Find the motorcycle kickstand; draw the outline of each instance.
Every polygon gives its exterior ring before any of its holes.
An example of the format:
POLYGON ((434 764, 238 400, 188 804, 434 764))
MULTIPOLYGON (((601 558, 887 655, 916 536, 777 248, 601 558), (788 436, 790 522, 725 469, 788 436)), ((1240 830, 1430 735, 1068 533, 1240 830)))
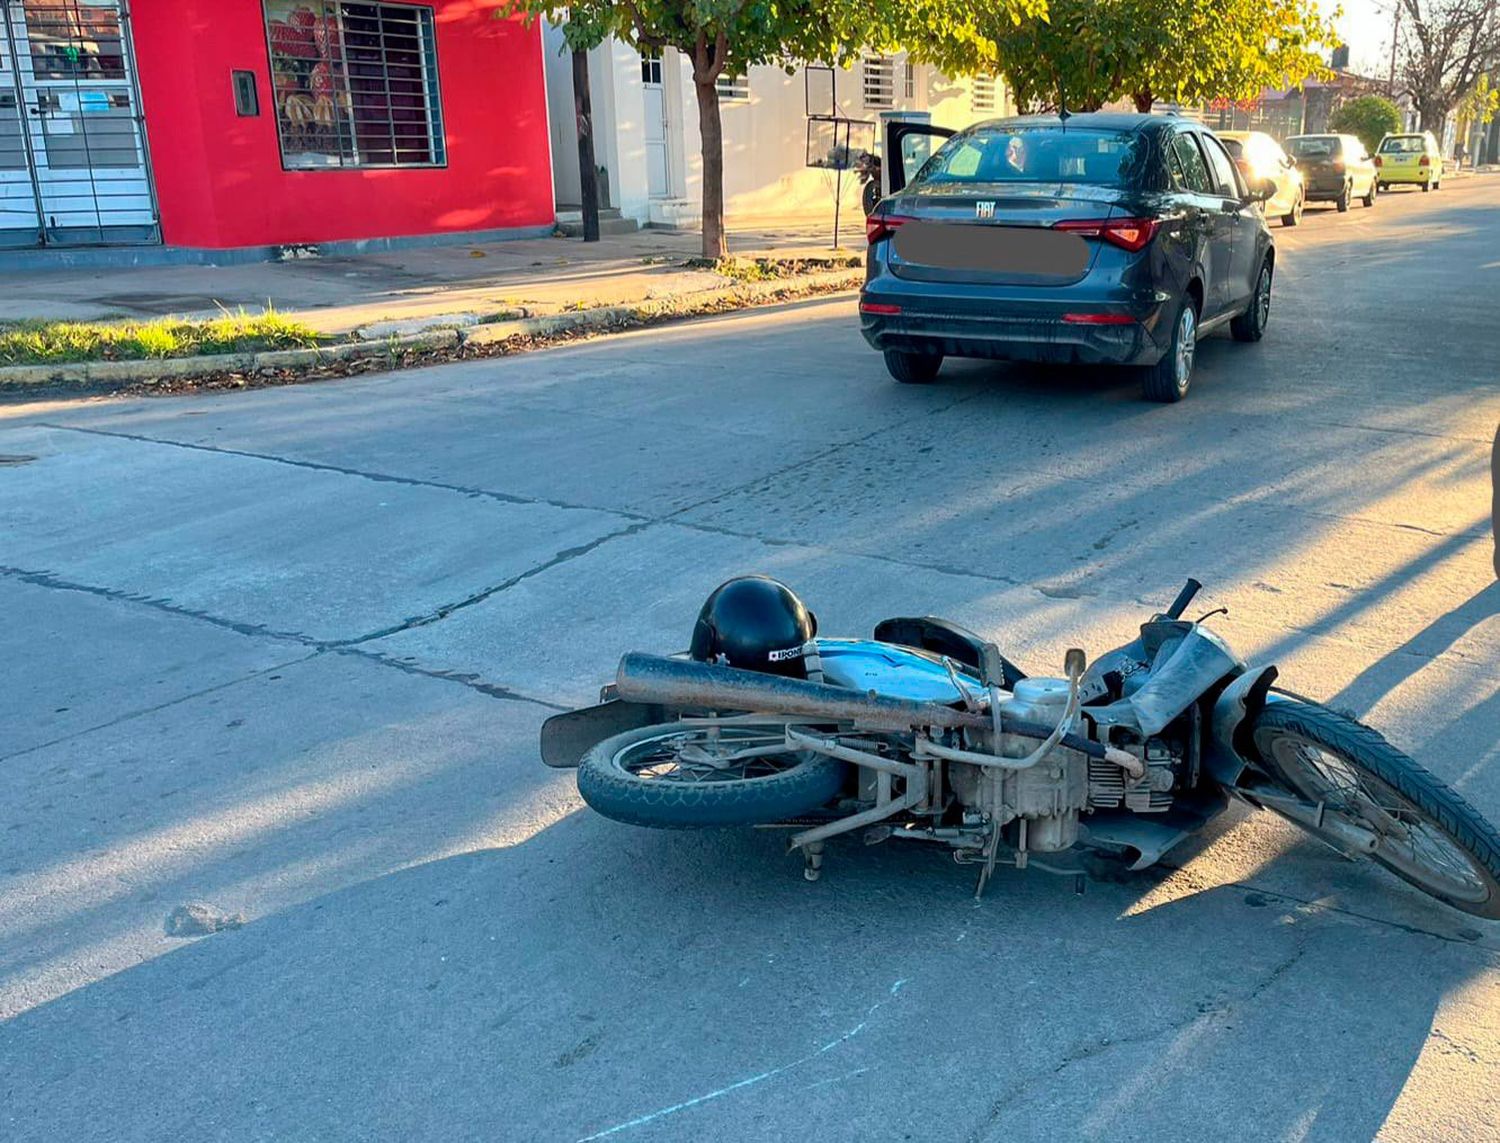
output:
POLYGON ((825 842, 821 841, 812 841, 803 846, 804 864, 803 877, 811 883, 820 879, 822 868, 825 842))

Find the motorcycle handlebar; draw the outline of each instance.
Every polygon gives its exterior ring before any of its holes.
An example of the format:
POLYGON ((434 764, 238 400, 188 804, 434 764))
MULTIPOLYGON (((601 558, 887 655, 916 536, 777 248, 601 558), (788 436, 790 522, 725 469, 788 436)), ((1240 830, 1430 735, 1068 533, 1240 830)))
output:
POLYGON ((1186 609, 1203 585, 1195 579, 1189 578, 1184 586, 1165 613, 1166 617, 1173 620, 1180 619, 1186 609))

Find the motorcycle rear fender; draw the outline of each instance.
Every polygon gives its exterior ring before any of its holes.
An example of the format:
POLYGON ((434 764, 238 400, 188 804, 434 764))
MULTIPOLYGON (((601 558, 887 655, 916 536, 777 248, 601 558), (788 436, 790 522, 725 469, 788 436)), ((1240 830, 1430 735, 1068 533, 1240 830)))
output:
POLYGON ((1265 706, 1269 689, 1277 677, 1279 671, 1274 665, 1250 669, 1233 680, 1215 702, 1210 721, 1210 735, 1205 747, 1203 762, 1208 775, 1225 787, 1234 787, 1253 757, 1242 733, 1251 719, 1265 706))
POLYGON ((554 768, 576 768, 587 751, 603 740, 626 731, 668 721, 669 715, 663 706, 610 699, 599 704, 556 715, 546 720, 541 728, 540 747, 543 763, 554 768))

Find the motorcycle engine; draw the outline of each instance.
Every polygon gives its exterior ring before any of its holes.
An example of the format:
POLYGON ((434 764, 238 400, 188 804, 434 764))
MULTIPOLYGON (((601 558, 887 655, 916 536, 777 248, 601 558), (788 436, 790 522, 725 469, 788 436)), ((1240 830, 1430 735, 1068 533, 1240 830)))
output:
MULTIPOLYGON (((1162 738, 1153 738, 1130 752, 1140 754, 1147 767, 1145 778, 1132 783, 1120 766, 1059 746, 1033 768, 1016 771, 958 763, 950 764, 947 777, 956 796, 966 808, 977 811, 999 827, 1020 820, 1026 823, 1024 848, 1036 852, 1054 852, 1070 848, 1078 841, 1080 813, 1091 810, 1124 808, 1137 813, 1162 813, 1172 805, 1171 792, 1183 762, 1181 752, 1162 738)), ((1018 682, 1013 698, 1002 705, 1002 726, 1005 717, 1050 726, 1056 725, 1066 708, 1067 680, 1033 678, 1018 682)), ((1006 757, 1025 757, 1037 746, 1036 740, 1003 735, 996 752, 1006 757)))
MULTIPOLYGON (((1020 819, 1025 821, 1025 849, 1037 852, 1054 852, 1070 848, 1079 838, 1079 814, 1090 805, 1090 767, 1087 755, 1059 746, 1038 764, 1025 770, 1009 770, 955 763, 949 769, 949 779, 956 794, 966 807, 977 810, 999 827, 1020 819)), ((1051 726, 1060 720, 1066 708, 1069 683, 1065 679, 1029 678, 1017 682, 1012 697, 1001 706, 1002 726, 1005 718, 1051 726)), ((1026 757, 1038 744, 1033 740, 1003 734, 995 752, 1007 757, 1026 757)))

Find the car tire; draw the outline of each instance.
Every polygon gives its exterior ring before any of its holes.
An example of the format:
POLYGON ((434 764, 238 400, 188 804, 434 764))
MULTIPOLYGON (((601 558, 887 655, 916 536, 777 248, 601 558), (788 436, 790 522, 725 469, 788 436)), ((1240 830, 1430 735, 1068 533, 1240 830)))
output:
POLYGON ((1433 185, 1429 182, 1424 182, 1421 186, 1422 193, 1428 193, 1433 189, 1433 185))
POLYGON ((1352 193, 1352 182, 1346 182, 1336 201, 1336 208, 1338 212, 1343 213, 1349 211, 1351 205, 1352 193))
POLYGON ((1248 343, 1262 340, 1270 313, 1273 266, 1269 258, 1263 262, 1257 281, 1256 289, 1250 305, 1245 312, 1232 319, 1230 325, 1231 333, 1235 340, 1248 343))
POLYGON ((1389 188, 1389 184, 1384 183, 1377 184, 1379 192, 1383 193, 1387 192, 1389 188))
POLYGON ((932 382, 937 376, 944 359, 942 354, 889 349, 883 354, 886 367, 892 378, 899 382, 907 384, 924 384, 932 382))
POLYGON ((1364 207, 1369 208, 1374 206, 1377 198, 1377 184, 1372 180, 1367 194, 1362 199, 1362 203, 1364 207))
POLYGON ((1143 393, 1148 400, 1161 403, 1174 403, 1182 400, 1188 392, 1196 352, 1198 311, 1189 295, 1183 299, 1173 320, 1173 336, 1167 351, 1155 365, 1147 367, 1143 372, 1143 393))
POLYGON ((1440 189, 1441 185, 1441 180, 1437 180, 1439 181, 1433 183, 1433 190, 1435 191, 1440 189))
POLYGON ((1299 195, 1294 203, 1292 211, 1282 216, 1282 223, 1284 227, 1295 227, 1300 224, 1305 206, 1305 195, 1299 195))

